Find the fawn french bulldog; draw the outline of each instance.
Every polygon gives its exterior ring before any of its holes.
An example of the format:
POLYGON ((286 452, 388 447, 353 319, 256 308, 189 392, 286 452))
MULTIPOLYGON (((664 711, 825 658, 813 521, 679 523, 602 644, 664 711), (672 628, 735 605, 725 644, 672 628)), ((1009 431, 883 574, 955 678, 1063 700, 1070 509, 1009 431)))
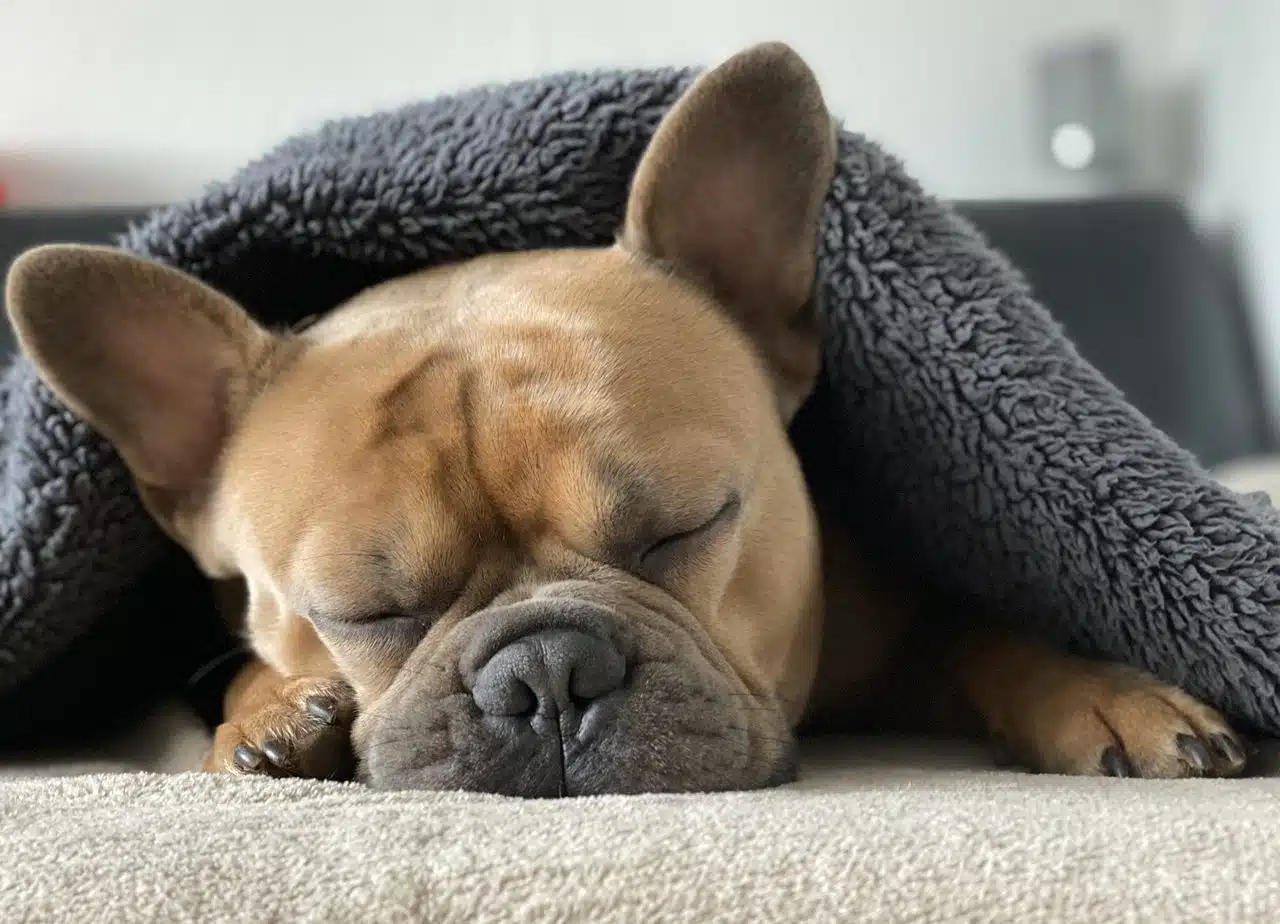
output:
POLYGON ((786 432, 819 372, 820 334, 812 305, 819 212, 834 171, 835 129, 812 71, 785 45, 752 47, 700 78, 663 121, 638 168, 615 246, 492 256, 403 276, 362 293, 304 330, 267 331, 230 299, 183 273, 107 248, 57 245, 30 250, 11 269, 6 304, 22 346, 54 393, 118 447, 151 514, 212 578, 245 591, 234 612, 257 658, 232 684, 207 768, 225 772, 358 778, 378 787, 458 788, 528 796, 758 788, 791 779, 793 736, 805 722, 973 731, 991 737, 1007 755, 1036 771, 1161 777, 1232 775, 1244 765, 1242 744, 1214 710, 1134 669, 1075 658, 976 614, 959 633, 917 632, 918 594, 908 579, 879 573, 858 550, 875 541, 873 527, 852 536, 815 506, 786 432))

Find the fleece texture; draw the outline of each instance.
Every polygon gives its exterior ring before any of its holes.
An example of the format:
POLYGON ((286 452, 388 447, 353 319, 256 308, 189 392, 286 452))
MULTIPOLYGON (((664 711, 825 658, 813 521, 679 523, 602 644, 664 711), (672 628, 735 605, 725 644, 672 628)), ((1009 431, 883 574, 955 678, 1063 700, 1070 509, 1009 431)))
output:
POLYGON ((1013 924, 1092 924, 1116 921, 1275 923, 1280 911, 1280 779, 1155 781, 1039 776, 994 771, 972 752, 916 743, 848 740, 802 753, 802 783, 769 792, 530 801, 455 793, 381 793, 351 785, 201 775, 109 774, 0 781, 0 901, 6 920, 52 924, 154 922, 512 922, 810 924, 839 921, 1006 922, 1013 924))
MULTIPOLYGON (((1014 269, 950 208, 924 192, 897 161, 859 134, 844 131, 821 230, 819 304, 827 323, 824 379, 795 426, 795 441, 819 491, 830 492, 854 526, 873 522, 886 555, 905 557, 941 591, 954 617, 985 610, 1033 625, 1087 652, 1134 662, 1268 733, 1280 730, 1280 520, 1264 501, 1225 490, 1129 404, 1072 346, 1014 269)), ((692 70, 639 70, 565 74, 476 90, 385 113, 339 121, 288 142, 192 201, 159 211, 121 240, 130 251, 182 268, 226 291, 267 322, 290 322, 324 311, 361 288, 410 270, 493 251, 609 244, 620 223, 631 173, 661 117, 695 76, 692 70)), ((3 377, 0 431, 0 696, 21 695, 21 682, 87 630, 167 549, 147 520, 114 453, 52 399, 23 359, 3 377)))

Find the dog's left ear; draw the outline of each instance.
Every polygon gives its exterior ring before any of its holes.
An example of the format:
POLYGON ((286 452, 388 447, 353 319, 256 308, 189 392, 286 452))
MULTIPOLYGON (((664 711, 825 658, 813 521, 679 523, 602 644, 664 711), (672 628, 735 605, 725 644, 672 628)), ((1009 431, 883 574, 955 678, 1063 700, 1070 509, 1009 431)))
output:
POLYGON ((817 238, 821 207, 832 178, 836 154, 836 132, 817 81, 807 64, 785 44, 773 43, 751 47, 700 78, 662 121, 635 174, 621 240, 622 246, 655 259, 704 288, 725 305, 756 344, 774 374, 780 412, 788 421, 810 392, 820 364, 820 337, 811 299, 815 279, 817 238))
POLYGON ((185 273, 111 248, 73 245, 48 245, 25 252, 10 268, 5 304, 20 344, 54 394, 116 446, 129 467, 150 510, 173 535, 184 535, 184 523, 202 502, 226 440, 255 389, 274 339, 232 300, 185 273))

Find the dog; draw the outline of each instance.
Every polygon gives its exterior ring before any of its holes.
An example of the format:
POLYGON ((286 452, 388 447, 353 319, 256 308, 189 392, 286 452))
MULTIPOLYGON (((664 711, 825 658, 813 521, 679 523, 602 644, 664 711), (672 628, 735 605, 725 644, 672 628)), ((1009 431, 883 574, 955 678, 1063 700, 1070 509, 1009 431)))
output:
POLYGON ((953 632, 921 625, 927 592, 868 559, 874 530, 858 536, 817 505, 787 435, 819 372, 821 333, 813 303, 819 218, 836 160, 836 128, 811 68, 785 44, 750 47, 699 78, 661 122, 637 169, 614 246, 494 255, 402 276, 363 292, 304 329, 268 331, 225 295, 178 271, 110 248, 52 244, 26 252, 11 269, 5 302, 21 345, 53 393, 118 448, 150 513, 215 582, 244 596, 236 611, 256 658, 232 681, 206 767, 213 772, 358 779, 374 787, 472 790, 526 797, 765 788, 794 778, 797 732, 836 725, 983 735, 1006 758, 1036 772, 1143 777, 1234 776, 1245 766, 1244 745, 1218 712, 1135 668, 1081 659, 1005 627, 996 614, 966 614, 953 632))

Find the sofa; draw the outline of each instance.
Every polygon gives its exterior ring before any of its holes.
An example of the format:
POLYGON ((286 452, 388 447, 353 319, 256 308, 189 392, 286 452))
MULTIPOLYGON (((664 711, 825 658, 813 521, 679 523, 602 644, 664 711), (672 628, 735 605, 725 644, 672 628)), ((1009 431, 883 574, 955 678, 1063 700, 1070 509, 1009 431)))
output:
MULTIPOLYGON (((862 921, 1280 921, 1280 786, 1267 745, 1261 745, 1251 778, 1237 781, 1148 781, 1034 776, 994 767, 981 749, 955 742, 831 737, 805 743, 799 783, 762 793, 598 798, 536 802, 460 793, 378 793, 345 784, 241 779, 186 773, 199 763, 231 661, 210 672, 199 669, 229 645, 223 636, 177 634, 164 668, 146 679, 113 676, 110 652, 173 632, 174 607, 158 574, 121 618, 108 621, 66 655, 57 674, 32 681, 42 694, 0 711, 0 903, 6 919, 38 921, 426 921, 862 921)), ((1227 265, 1199 235, 1178 203, 1160 199, 1119 198, 1071 202, 958 203, 959 209, 1020 267, 1084 354, 1120 387, 1134 404, 1233 487, 1280 491, 1276 429, 1264 391, 1246 308, 1227 265)), ((0 214, 0 265, 37 242, 109 240, 138 210, 0 214)), ((13 350, 11 336, 0 328, 0 350, 13 350)))

